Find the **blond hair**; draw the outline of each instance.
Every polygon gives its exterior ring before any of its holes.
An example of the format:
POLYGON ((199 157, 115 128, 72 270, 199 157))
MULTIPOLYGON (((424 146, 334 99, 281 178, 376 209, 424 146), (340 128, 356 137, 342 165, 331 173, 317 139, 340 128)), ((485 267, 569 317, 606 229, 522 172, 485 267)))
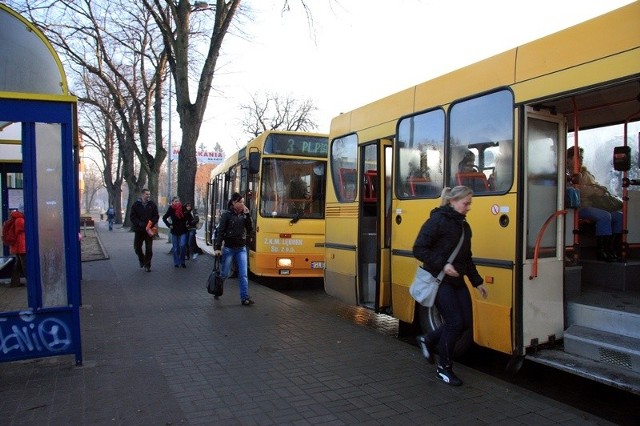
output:
POLYGON ((442 190, 441 195, 441 206, 449 205, 452 200, 454 201, 459 200, 473 194, 473 190, 469 187, 460 185, 452 188, 446 187, 442 190))

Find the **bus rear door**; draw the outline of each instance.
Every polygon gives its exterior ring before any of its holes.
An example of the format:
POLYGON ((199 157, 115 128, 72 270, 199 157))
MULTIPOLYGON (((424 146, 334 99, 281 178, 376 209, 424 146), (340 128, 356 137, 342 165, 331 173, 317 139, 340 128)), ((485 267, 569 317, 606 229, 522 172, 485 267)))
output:
POLYGON ((390 240, 391 176, 392 152, 391 141, 385 139, 360 146, 360 204, 357 259, 358 265, 358 304, 373 309, 377 312, 388 312, 390 305, 390 240))
POLYGON ((518 350, 522 356, 526 348, 535 347, 562 338, 564 326, 563 302, 564 230, 564 218, 562 210, 564 199, 564 154, 566 126, 563 118, 549 114, 527 110, 525 116, 524 179, 524 193, 523 262, 521 282, 520 297, 516 302, 516 329, 521 336, 517 336, 518 350))

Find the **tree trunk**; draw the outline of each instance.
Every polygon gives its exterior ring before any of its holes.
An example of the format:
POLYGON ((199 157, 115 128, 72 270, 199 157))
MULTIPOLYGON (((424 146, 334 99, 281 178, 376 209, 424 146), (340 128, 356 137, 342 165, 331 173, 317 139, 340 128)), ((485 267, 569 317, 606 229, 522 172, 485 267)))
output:
POLYGON ((195 206, 194 192, 197 167, 196 150, 196 146, 198 138, 200 126, 198 120, 191 116, 186 126, 183 126, 182 138, 178 163, 178 195, 183 203, 190 202, 195 206))

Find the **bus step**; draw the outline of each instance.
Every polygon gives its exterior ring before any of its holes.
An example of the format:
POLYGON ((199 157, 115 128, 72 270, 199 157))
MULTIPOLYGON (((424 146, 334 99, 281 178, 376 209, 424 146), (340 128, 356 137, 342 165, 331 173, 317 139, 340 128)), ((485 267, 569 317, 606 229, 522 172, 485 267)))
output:
POLYGON ((587 358, 596 361, 613 365, 625 369, 640 373, 640 339, 607 332, 577 325, 572 325, 564 333, 564 348, 565 352, 587 358))
POLYGON ((627 293, 623 294, 613 294, 605 292, 597 292, 589 294, 591 298, 585 298, 578 302, 567 302, 567 326, 576 325, 624 336, 640 339, 640 299, 627 293))
POLYGON ((640 395, 640 373, 636 373, 627 369, 617 367, 612 365, 590 360, 576 355, 570 354, 563 350, 556 348, 551 349, 544 349, 527 356, 527 360, 534 362, 576 375, 638 395, 640 395))

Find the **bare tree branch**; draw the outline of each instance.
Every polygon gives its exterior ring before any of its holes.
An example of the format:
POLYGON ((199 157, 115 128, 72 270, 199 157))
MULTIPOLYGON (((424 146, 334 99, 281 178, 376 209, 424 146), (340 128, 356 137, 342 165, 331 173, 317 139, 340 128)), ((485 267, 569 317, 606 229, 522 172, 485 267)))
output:
POLYGON ((261 95, 256 93, 252 95, 250 103, 241 105, 240 108, 244 113, 244 117, 241 124, 243 130, 254 137, 268 130, 307 131, 313 131, 318 127, 313 119, 312 115, 317 109, 311 99, 297 100, 289 95, 283 96, 276 94, 268 94, 261 95))

